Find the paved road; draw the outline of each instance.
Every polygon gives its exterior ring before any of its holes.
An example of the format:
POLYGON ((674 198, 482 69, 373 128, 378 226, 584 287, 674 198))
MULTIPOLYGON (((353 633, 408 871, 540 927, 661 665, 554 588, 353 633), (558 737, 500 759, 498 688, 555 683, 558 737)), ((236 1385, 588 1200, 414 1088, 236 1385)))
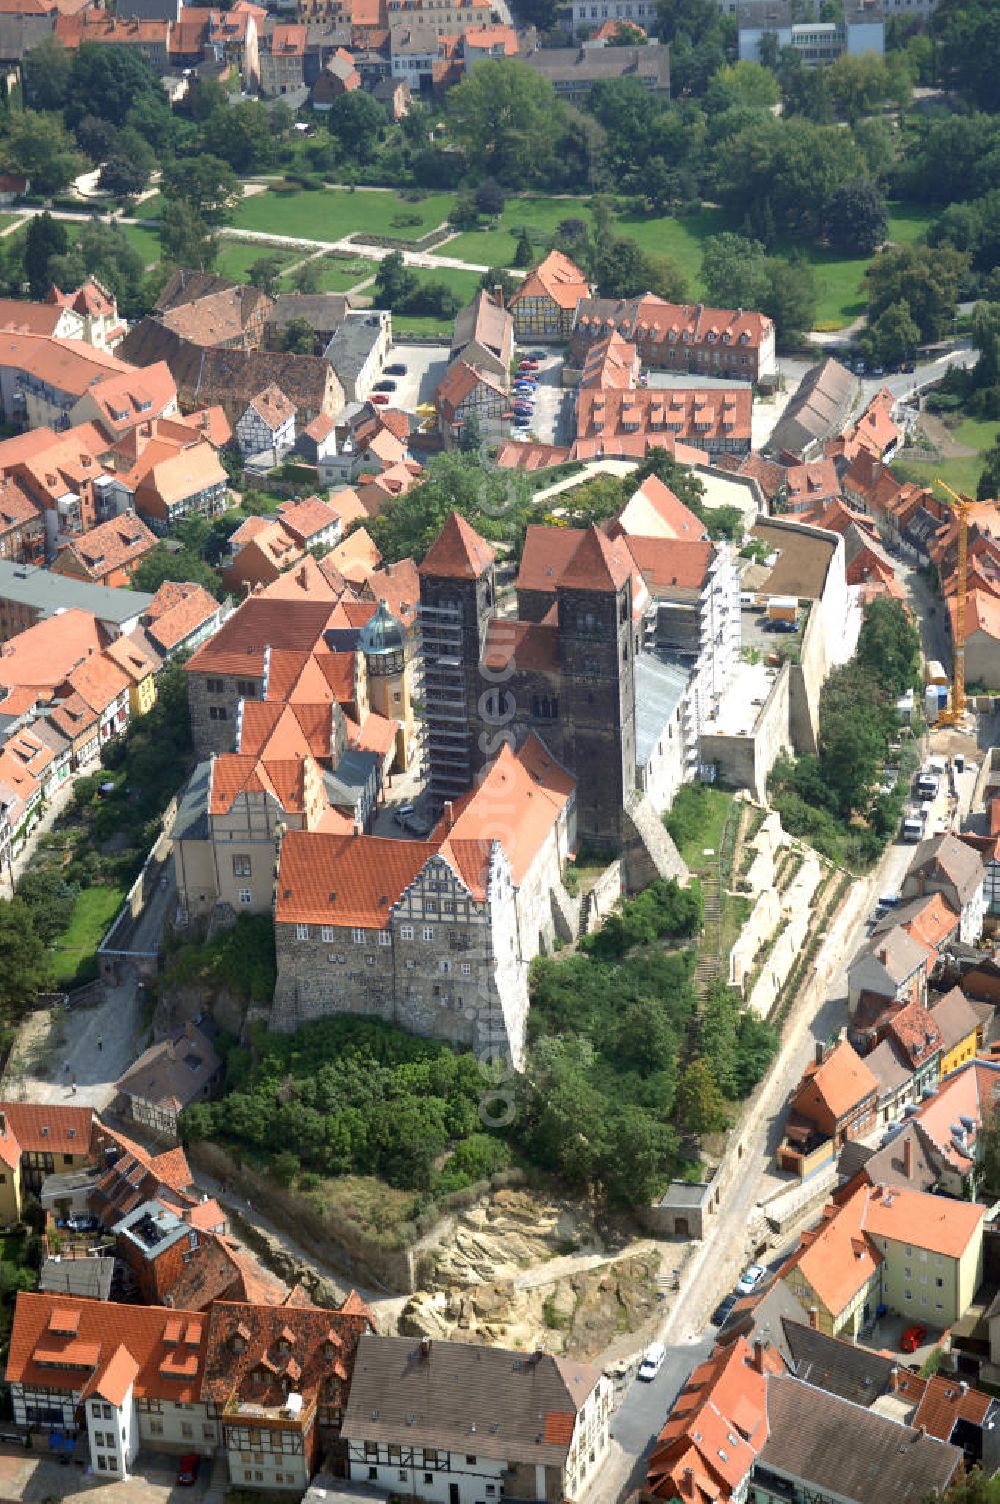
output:
POLYGON ((714 1328, 708 1328, 696 1341, 676 1344, 668 1348, 666 1357, 658 1375, 651 1383, 634 1380, 612 1422, 611 1433, 626 1454, 634 1458, 645 1455, 650 1448, 677 1396, 693 1369, 711 1352, 715 1336, 714 1328))

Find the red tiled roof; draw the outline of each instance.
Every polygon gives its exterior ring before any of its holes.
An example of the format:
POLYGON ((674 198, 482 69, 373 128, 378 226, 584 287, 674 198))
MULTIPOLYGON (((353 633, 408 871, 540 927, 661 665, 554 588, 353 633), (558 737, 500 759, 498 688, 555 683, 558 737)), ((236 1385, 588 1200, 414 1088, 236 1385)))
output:
POLYGON ((631 572, 631 560, 623 542, 610 540, 592 524, 583 534, 559 581, 561 588, 586 591, 605 592, 620 590, 629 577, 631 572))
POLYGON ((458 512, 452 512, 446 520, 436 540, 431 546, 419 568, 419 575, 470 580, 477 579, 495 560, 496 554, 492 546, 477 534, 468 522, 458 512))

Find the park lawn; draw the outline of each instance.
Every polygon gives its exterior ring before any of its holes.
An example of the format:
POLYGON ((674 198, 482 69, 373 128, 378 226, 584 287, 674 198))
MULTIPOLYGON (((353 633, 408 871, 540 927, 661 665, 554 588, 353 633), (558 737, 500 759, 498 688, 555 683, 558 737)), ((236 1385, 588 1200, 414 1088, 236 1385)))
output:
POLYGON ((983 465, 983 452, 1000 439, 1000 424, 995 420, 986 420, 966 417, 955 427, 948 430, 955 442, 974 448, 976 452, 970 455, 936 460, 916 461, 908 458, 897 467, 900 475, 924 485, 932 485, 935 479, 940 479, 957 492, 975 496, 983 465))
POLYGON ((94 956, 106 932, 121 906, 125 895, 121 887, 96 885, 80 892, 76 900, 70 925, 54 946, 51 961, 54 980, 59 985, 72 983, 82 962, 94 956))
POLYGON ((133 212, 133 218, 141 220, 158 218, 162 211, 163 201, 161 194, 157 193, 137 204, 133 212))
MULTIPOLYGON (((318 260, 317 264, 320 269, 319 291, 339 293, 347 292, 358 284, 373 276, 378 268, 378 263, 366 258, 344 258, 327 256, 318 260)), ((280 285, 283 290, 292 290, 287 273, 282 279, 280 285)))
MULTIPOLYGON (((461 299, 463 306, 470 302, 479 288, 481 279, 479 273, 444 267, 440 269, 411 268, 420 283, 442 281, 461 299)), ((454 319, 442 319, 435 316, 399 314, 393 312, 393 334, 440 335, 450 339, 453 331, 454 319)))
POLYGON ((147 269, 158 264, 161 258, 161 250, 159 237, 156 231, 139 226, 126 224, 122 226, 123 233, 128 241, 140 254, 147 269))
POLYGON ((403 201, 392 191, 329 189, 287 194, 263 193, 243 200, 237 208, 232 221, 234 227, 298 238, 334 241, 353 234, 362 240, 367 233, 413 242, 446 221, 454 203, 454 196, 447 193, 429 194, 418 202, 403 201), (411 216, 419 218, 416 224, 398 223, 411 216))
POLYGON ((273 258, 282 266, 289 264, 294 259, 294 253, 284 251, 254 242, 242 242, 224 237, 220 244, 220 250, 215 269, 222 275, 238 280, 246 280, 250 267, 263 258, 273 258))
POLYGON ((714 875, 717 868, 723 834, 733 801, 732 794, 707 786, 703 790, 704 804, 702 808, 703 817, 697 830, 690 839, 681 843, 678 848, 683 861, 694 873, 714 875))

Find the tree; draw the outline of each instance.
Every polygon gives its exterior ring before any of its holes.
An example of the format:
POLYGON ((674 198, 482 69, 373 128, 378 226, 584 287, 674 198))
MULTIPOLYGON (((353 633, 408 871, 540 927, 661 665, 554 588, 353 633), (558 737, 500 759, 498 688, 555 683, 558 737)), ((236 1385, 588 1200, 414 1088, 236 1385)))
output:
POLYGON ((100 190, 117 198, 123 198, 143 192, 148 185, 149 177, 149 169, 141 160, 116 152, 103 163, 98 182, 100 190))
POLYGON ((725 65, 714 74, 707 91, 706 107, 711 114, 720 114, 733 107, 769 111, 780 101, 780 88, 772 71, 758 63, 744 60, 731 65, 725 65))
POLYGON ((396 310, 401 309, 404 304, 415 292, 419 285, 419 279, 413 271, 406 266, 401 252, 393 251, 380 262, 374 284, 375 306, 396 310))
MULTIPOLYGON (((926 1496, 925 1504, 1000 1504, 1000 1477, 985 1475, 977 1465, 967 1473, 963 1473, 942 1493, 934 1492, 926 1496)), ((992 1186, 1000 1187, 1000 1177, 991 1182, 992 1186)))
POLYGON ((47 213, 34 216, 29 222, 26 237, 24 265, 31 297, 36 300, 41 300, 47 295, 52 284, 49 268, 50 262, 56 257, 64 254, 68 246, 68 235, 64 225, 47 213))
POLYGON ((887 696, 895 700, 920 683, 921 648, 919 632, 904 607, 894 600, 882 597, 866 605, 856 652, 857 663, 880 680, 887 696))
POLYGON ((465 420, 461 430, 459 447, 462 452, 470 454, 478 453, 482 446, 482 435, 481 426, 477 415, 473 410, 465 420))
POLYGON ((562 118, 559 102, 551 83, 520 61, 485 59, 472 70, 447 94, 446 107, 456 139, 466 153, 473 168, 481 172, 488 168, 500 183, 514 183, 534 177, 539 160, 547 154, 551 142, 559 136, 562 118))
POLYGON ((154 594, 164 582, 180 580, 201 585, 210 593, 221 598, 221 589, 218 575, 198 554, 188 547, 174 552, 160 542, 143 558, 131 579, 135 589, 154 594))
POLYGON ((151 63, 134 47, 84 43, 73 55, 65 105, 65 121, 72 127, 86 115, 98 115, 118 126, 125 124, 127 117, 143 97, 164 100, 157 75, 151 63))
POLYGON ((0 1014, 7 1024, 14 1022, 33 1004, 38 994, 49 982, 50 970, 44 947, 35 930, 30 909, 23 899, 16 897, 9 901, 0 899, 0 1014))
POLYGON ((288 321, 282 334, 282 348, 288 353, 304 355, 312 355, 316 353, 317 343, 316 331, 304 317, 296 316, 288 321))
POLYGON ((331 135, 340 142, 346 153, 355 160, 363 164, 373 160, 386 127, 386 113, 372 95, 360 89, 340 96, 333 101, 327 116, 327 127, 331 135))
POLYGON ((67 253, 50 261, 50 277, 62 287, 75 287, 88 276, 95 277, 115 296, 127 316, 132 317, 145 309, 141 307, 141 291, 145 269, 141 253, 132 245, 119 225, 92 220, 84 225, 67 253))
POLYGON ((520 268, 528 268, 534 263, 534 249, 528 227, 522 227, 519 232, 514 255, 514 266, 520 268))
POLYGON ((218 253, 218 242, 207 224, 186 200, 166 198, 159 222, 159 233, 162 255, 165 260, 185 268, 204 271, 211 268, 218 253))
POLYGON ((991 447, 982 453, 983 467, 977 487, 977 500, 989 500, 1000 498, 1000 434, 991 447))
MULTIPOLYGON (((272 254, 263 256, 250 265, 247 274, 250 285, 259 288, 272 296, 276 294, 279 280, 284 261, 280 256, 272 254)), ((307 353, 313 353, 311 348, 307 353)))
POLYGON ((85 162, 75 147, 74 141, 56 115, 28 110, 11 113, 7 118, 3 137, 0 141, 0 157, 6 170, 23 174, 29 178, 35 191, 47 195, 61 192, 84 168, 85 162))
POLYGON ((267 109, 257 101, 244 100, 237 104, 215 110, 202 127, 202 149, 228 163, 235 172, 243 174, 268 166, 274 161, 275 145, 267 109))
POLYGON ((766 251, 762 242, 731 232, 723 232, 706 239, 702 255, 701 276, 707 302, 722 307, 762 308, 769 286, 766 251))
POLYGON ((936 247, 906 245, 883 250, 872 262, 865 273, 869 297, 868 322, 873 323, 892 305, 905 303, 923 341, 939 339, 953 326, 960 279, 968 264, 968 256, 948 246, 936 247))
POLYGON ((727 1125, 728 1117, 725 1102, 713 1076, 710 1066, 703 1058, 695 1058, 682 1071, 678 1084, 675 1106, 675 1116, 679 1125, 689 1134, 696 1135, 718 1131, 727 1125))
POLYGON ((968 94, 981 109, 993 112, 1000 110, 1000 77, 995 62, 1000 53, 1000 12, 991 0, 940 0, 930 24, 940 43, 940 64, 943 77, 968 94))
POLYGON ((832 246, 846 255, 869 256, 885 241, 888 231, 888 219, 884 200, 877 188, 869 179, 859 178, 844 184, 833 192, 827 204, 826 235, 832 246))
POLYGON ((859 341, 868 356, 878 363, 892 367, 902 364, 913 357, 921 336, 921 331, 911 314, 908 301, 901 299, 883 310, 879 316, 859 337, 859 341))
POLYGON ((321 268, 319 259, 311 259, 302 263, 291 273, 290 280, 293 290, 301 294, 312 294, 320 291, 321 277, 321 268))
POLYGON ((768 288, 761 308, 774 322, 778 339, 786 346, 794 342, 813 327, 818 300, 818 291, 813 267, 804 259, 785 260, 772 257, 768 259, 768 288))
POLYGON ((663 1190, 671 1174, 679 1146, 676 1132, 666 1124, 656 1120, 639 1106, 628 1105, 612 1118, 599 1164, 599 1173, 611 1204, 632 1209, 650 1205, 663 1190))
POLYGON ((21 66, 25 102, 33 109, 44 111, 60 111, 67 101, 74 56, 53 36, 47 36, 37 43, 25 54, 21 66))
POLYGON ((499 288, 505 304, 509 303, 510 298, 519 286, 519 279, 512 276, 510 272, 503 268, 490 266, 480 279, 480 288, 493 294, 499 288))
MULTIPOLYGON (((731 138, 717 168, 719 195, 730 216, 738 222, 761 214, 766 204, 778 231, 803 239, 815 238, 823 231, 832 194, 844 184, 865 175, 865 162, 849 132, 837 127, 820 126, 806 119, 775 119, 767 115, 731 138)), ((754 233, 767 244, 771 241, 755 229, 754 233)))
POLYGON ((79 146, 88 155, 95 166, 103 162, 115 152, 118 143, 119 131, 112 123, 94 115, 87 115, 77 125, 74 133, 79 146))
POLYGON ((687 291, 686 277, 679 265, 666 255, 648 253, 631 237, 599 236, 595 228, 592 264, 600 295, 613 298, 629 298, 648 291, 669 301, 683 302, 687 291))
POLYGON ((487 177, 478 186, 475 191, 475 205, 478 212, 483 215, 491 217, 497 217, 502 213, 505 201, 504 191, 494 178, 487 177))
POLYGON ((206 224, 214 227, 225 223, 242 197, 242 186, 231 166, 220 157, 204 154, 192 159, 186 158, 165 164, 162 173, 162 191, 165 197, 186 202, 206 224))

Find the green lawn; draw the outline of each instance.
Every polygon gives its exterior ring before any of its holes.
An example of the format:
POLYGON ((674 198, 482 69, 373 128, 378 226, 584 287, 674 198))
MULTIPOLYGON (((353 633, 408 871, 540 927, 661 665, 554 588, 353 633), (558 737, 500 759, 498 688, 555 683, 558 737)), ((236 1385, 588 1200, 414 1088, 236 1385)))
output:
POLYGON ((1000 437, 1000 421, 963 418, 958 426, 949 430, 956 442, 972 447, 977 451, 973 455, 925 461, 907 460, 893 467, 899 476, 924 485, 931 485, 938 477, 954 490, 974 497, 983 467, 982 452, 991 447, 1000 437))
POLYGON ((445 193, 431 194, 418 202, 405 202, 392 192, 369 190, 328 189, 287 194, 264 193, 245 199, 238 207, 233 220, 234 227, 307 239, 336 240, 351 234, 372 234, 410 241, 417 240, 446 220, 454 202, 453 195, 445 193), (415 224, 406 223, 411 217, 417 219, 415 224))
POLYGON ((122 230, 130 244, 143 256, 144 265, 148 268, 154 266, 159 263, 161 256, 160 243, 158 233, 154 230, 134 225, 123 225, 122 230))
MULTIPOLYGON (((567 217, 590 218, 587 203, 553 199, 510 199, 504 209, 502 229, 465 232, 445 244, 441 253, 485 265, 510 266, 516 250, 516 231, 525 224, 533 234, 536 250, 541 250, 560 220, 567 217)), ((689 296, 701 297, 700 267, 704 240, 728 228, 724 214, 719 209, 707 209, 681 218, 667 216, 651 217, 629 214, 616 215, 616 225, 621 234, 634 238, 647 252, 668 255, 679 264, 687 276, 689 296)), ((816 272, 819 296, 816 322, 836 329, 864 313, 865 301, 861 287, 868 258, 844 258, 831 251, 813 251, 809 258, 816 272)), ((889 239, 903 243, 913 242, 924 233, 933 216, 913 207, 897 206, 889 216, 889 239)), ((779 248, 787 254, 793 247, 789 245, 779 248)))
MULTIPOLYGON (((475 272, 444 268, 437 270, 412 268, 419 282, 443 281, 462 301, 463 306, 471 301, 479 287, 480 275, 475 272)), ((453 320, 426 316, 414 316, 403 314, 393 314, 393 334, 443 335, 450 338, 453 330, 453 320)))
POLYGON ((52 963, 53 976, 58 985, 72 982, 81 963, 94 955, 124 899, 124 891, 118 887, 94 886, 81 892, 76 900, 72 919, 69 927, 53 948, 52 963))
MULTIPOLYGON (((374 275, 378 266, 377 262, 364 258, 344 258, 332 256, 324 256, 316 262, 320 269, 320 278, 319 287, 321 291, 341 293, 349 290, 361 282, 374 275)), ((281 278, 280 287, 282 291, 292 290, 289 276, 287 274, 281 278)))
POLYGON ((227 238, 222 240, 215 269, 222 275, 238 280, 246 280, 250 267, 263 258, 274 258, 282 265, 286 265, 296 259, 293 252, 287 252, 254 242, 241 242, 227 238))
POLYGON ((162 196, 157 193, 137 204, 133 212, 133 216, 138 219, 145 219, 158 218, 162 209, 162 196))
POLYGON ((707 786, 698 785, 695 794, 688 795, 682 790, 681 804, 685 809, 689 806, 697 812, 694 818, 686 822, 688 827, 684 835, 677 843, 680 854, 686 865, 696 873, 714 875, 717 869, 724 829, 733 801, 732 794, 707 786))

